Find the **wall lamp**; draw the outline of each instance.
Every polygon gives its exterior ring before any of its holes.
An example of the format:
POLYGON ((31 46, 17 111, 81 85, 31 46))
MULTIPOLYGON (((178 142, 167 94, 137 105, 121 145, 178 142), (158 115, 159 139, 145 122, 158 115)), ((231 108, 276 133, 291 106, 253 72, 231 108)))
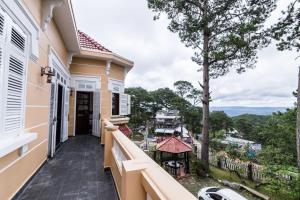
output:
POLYGON ((51 83, 52 77, 53 76, 55 76, 55 74, 51 67, 47 66, 45 67, 41 67, 41 76, 47 75, 47 83, 51 83))
POLYGON ((70 92, 70 96, 73 96, 74 90, 74 88, 70 87, 69 88, 70 92))

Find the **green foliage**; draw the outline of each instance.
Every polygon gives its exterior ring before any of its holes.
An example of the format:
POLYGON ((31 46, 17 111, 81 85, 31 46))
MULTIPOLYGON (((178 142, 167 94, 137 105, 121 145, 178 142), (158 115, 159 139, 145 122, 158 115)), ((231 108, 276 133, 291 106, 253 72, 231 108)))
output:
POLYGON ((188 129, 196 133, 201 132, 202 108, 195 106, 194 101, 192 105, 189 100, 198 101, 197 99, 201 99, 201 92, 190 83, 186 81, 178 81, 174 83, 176 90, 176 92, 168 88, 160 88, 154 91, 148 91, 140 87, 126 88, 126 93, 131 95, 131 110, 130 123, 129 121, 131 127, 138 127, 146 124, 146 121, 151 119, 160 110, 164 108, 167 109, 174 109, 179 111, 184 124, 186 124, 188 129), (195 95, 192 98, 191 95, 195 95))
POLYGON ((225 150, 227 145, 226 144, 222 144, 220 141, 216 140, 212 139, 214 140, 210 140, 210 148, 215 152, 223 151, 225 150))
POLYGON ((138 132, 133 132, 132 136, 131 137, 132 140, 137 141, 142 141, 144 139, 144 135, 138 132))
POLYGON ((176 95, 177 93, 180 97, 184 98, 193 90, 193 86, 190 82, 186 81, 176 81, 174 84, 176 95))
POLYGON ((202 128, 201 124, 202 118, 202 109, 201 107, 191 106, 187 108, 183 114, 184 118, 184 121, 187 126, 187 129, 192 131, 194 133, 201 133, 201 128, 202 128))
POLYGON ((224 111, 214 111, 210 113, 210 129, 212 132, 216 132, 222 130, 228 131, 228 130, 232 128, 233 124, 232 119, 229 117, 227 115, 224 111))
POLYGON ((202 92, 202 91, 196 88, 194 88, 189 92, 191 93, 187 95, 187 98, 191 101, 193 106, 199 106, 197 105, 201 102, 202 92))
POLYGON ((157 111, 151 107, 150 104, 151 100, 151 96, 149 95, 148 91, 140 87, 134 87, 132 88, 126 88, 125 91, 127 94, 131 95, 131 113, 132 113, 130 117, 130 126, 135 128, 145 124, 151 115, 152 115, 154 114, 152 113, 157 111))
POLYGON ((298 0, 294 0, 293 2, 289 4, 287 10, 282 12, 283 14, 276 24, 272 25, 274 26, 266 32, 271 33, 271 35, 274 39, 278 41, 277 46, 279 51, 288 50, 296 49, 299 53, 300 49, 300 36, 299 38, 300 23, 299 19, 300 13, 300 1, 298 0))
POLYGON ((259 115, 249 114, 246 114, 242 115, 236 116, 232 118, 233 122, 233 127, 241 133, 245 139, 253 140, 254 141, 258 141, 259 139, 257 135, 257 133, 259 130, 260 126, 264 125, 270 117, 270 116, 259 115))
POLYGON ((274 113, 271 117, 264 125, 260 127, 257 134, 259 143, 260 141, 263 145, 263 149, 259 156, 259 161, 267 165, 277 165, 286 166, 290 165, 292 166, 296 166, 296 121, 296 109, 288 109, 286 113, 277 112, 279 113, 274 113))
POLYGON ((196 173, 199 177, 205 177, 208 171, 208 169, 203 161, 198 159, 194 159, 196 160, 192 160, 194 161, 190 164, 192 164, 191 168, 195 171, 192 173, 196 173))
POLYGON ((238 147, 237 145, 227 145, 225 149, 225 152, 229 155, 234 158, 240 158, 241 156, 239 152, 237 151, 238 147))

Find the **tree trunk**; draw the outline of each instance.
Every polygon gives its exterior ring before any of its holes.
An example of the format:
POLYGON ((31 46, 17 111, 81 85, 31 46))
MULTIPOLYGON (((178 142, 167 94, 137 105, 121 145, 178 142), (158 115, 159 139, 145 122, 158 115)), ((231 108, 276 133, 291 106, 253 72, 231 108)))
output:
POLYGON ((180 137, 183 138, 183 116, 182 113, 180 118, 181 118, 180 122, 181 120, 180 124, 181 123, 180 127, 181 129, 180 133, 180 137))
POLYGON ((206 170, 207 169, 209 168, 209 72, 208 47, 209 38, 208 34, 204 33, 203 48, 204 55, 203 64, 203 101, 202 99, 203 107, 203 120, 202 139, 201 154, 201 158, 204 162, 206 170))
POLYGON ((298 82, 297 99, 297 121, 296 134, 297 150, 297 160, 298 170, 300 173, 300 68, 299 66, 298 82))

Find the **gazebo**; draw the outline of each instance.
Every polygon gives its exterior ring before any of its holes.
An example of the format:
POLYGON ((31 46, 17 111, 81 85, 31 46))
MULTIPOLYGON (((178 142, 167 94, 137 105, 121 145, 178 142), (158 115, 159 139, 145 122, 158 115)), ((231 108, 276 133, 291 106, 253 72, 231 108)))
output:
POLYGON ((192 150, 192 147, 188 144, 182 141, 176 137, 172 136, 164 140, 156 145, 156 150, 161 153, 160 154, 161 166, 165 166, 171 168, 172 173, 176 175, 178 174, 178 170, 182 167, 184 167, 184 171, 185 173, 189 173, 189 152, 193 151, 192 150), (168 155, 168 157, 164 157, 164 155, 168 155))

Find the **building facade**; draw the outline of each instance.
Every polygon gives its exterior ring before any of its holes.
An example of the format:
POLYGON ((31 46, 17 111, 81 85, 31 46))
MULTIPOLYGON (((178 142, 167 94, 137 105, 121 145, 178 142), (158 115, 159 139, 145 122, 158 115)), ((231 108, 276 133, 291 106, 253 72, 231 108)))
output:
POLYGON ((124 93, 124 82, 127 74, 133 66, 133 62, 114 53, 104 47, 84 33, 77 30, 71 0, 0 0, 0 99, 2 103, 0 109, 0 200, 11 199, 49 157, 54 156, 60 145, 71 137, 82 134, 90 134, 100 137, 102 132, 101 118, 109 119, 114 116, 124 116, 130 114, 130 97, 124 93))

